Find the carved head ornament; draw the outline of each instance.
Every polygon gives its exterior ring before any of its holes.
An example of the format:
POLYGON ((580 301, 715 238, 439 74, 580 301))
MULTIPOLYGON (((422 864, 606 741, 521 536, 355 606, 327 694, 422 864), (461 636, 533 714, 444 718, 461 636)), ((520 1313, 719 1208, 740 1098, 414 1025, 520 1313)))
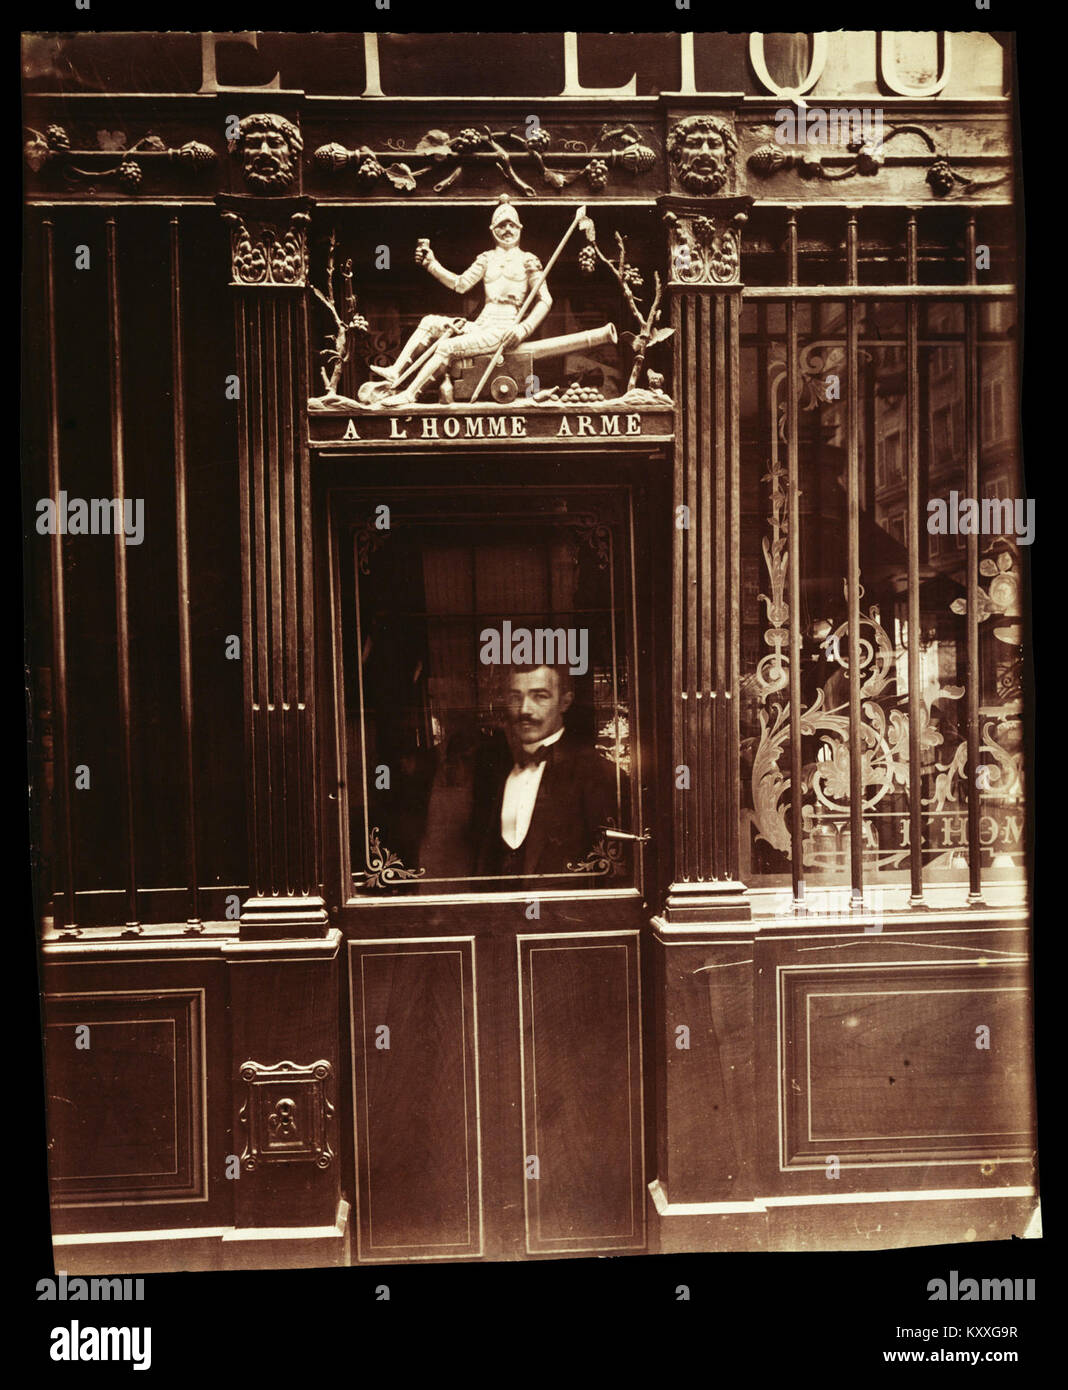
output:
POLYGON ((230 153, 241 155, 245 180, 253 191, 260 194, 276 194, 289 189, 296 176, 295 158, 303 149, 302 137, 296 126, 285 118, 275 114, 254 114, 240 120, 238 137, 229 142, 230 153))
POLYGON ((680 119, 671 130, 668 141, 668 152, 680 184, 685 191, 698 194, 715 194, 723 188, 733 168, 737 147, 737 140, 732 124, 724 119, 707 115, 695 115, 680 119))

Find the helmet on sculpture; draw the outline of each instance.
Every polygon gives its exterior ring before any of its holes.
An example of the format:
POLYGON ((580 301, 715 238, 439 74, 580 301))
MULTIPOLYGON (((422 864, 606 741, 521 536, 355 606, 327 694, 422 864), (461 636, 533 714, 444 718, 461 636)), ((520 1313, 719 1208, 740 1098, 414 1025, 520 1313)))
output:
POLYGON ((510 221, 518 227, 522 227, 518 212, 507 194, 500 196, 498 204, 491 217, 490 228, 494 228, 504 221, 510 221))

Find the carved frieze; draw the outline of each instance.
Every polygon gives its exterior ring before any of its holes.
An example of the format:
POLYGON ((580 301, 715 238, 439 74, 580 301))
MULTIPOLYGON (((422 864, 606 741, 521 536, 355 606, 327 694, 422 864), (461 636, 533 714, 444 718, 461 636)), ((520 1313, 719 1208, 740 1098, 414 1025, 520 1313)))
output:
POLYGON ((240 1067, 240 1077, 246 1084, 246 1096, 238 1117, 245 1133, 245 1146, 241 1158, 242 1170, 253 1173, 261 1164, 277 1162, 311 1162, 321 1169, 329 1168, 335 1156, 331 1148, 328 1127, 334 1115, 334 1108, 326 1094, 326 1083, 333 1078, 333 1066, 324 1059, 304 1066, 287 1060, 268 1065, 249 1060, 240 1067))
POLYGON ((317 168, 367 196, 428 190, 440 195, 460 183, 465 172, 488 166, 525 197, 538 196, 533 181, 558 192, 582 180, 586 191, 597 194, 621 176, 633 178, 654 168, 657 157, 646 136, 631 123, 603 125, 593 142, 563 136, 536 122, 517 128, 493 130, 488 124, 464 127, 452 135, 442 129, 430 129, 409 147, 403 139, 390 138, 377 150, 365 145, 354 149, 334 141, 319 146, 312 155, 317 168))
POLYGON ((766 141, 753 151, 746 162, 749 172, 761 180, 793 171, 801 180, 838 181, 859 177, 877 177, 888 164, 918 165, 933 197, 942 199, 954 194, 967 197, 1006 181, 1011 175, 1007 172, 983 178, 969 178, 953 168, 950 156, 925 128, 912 123, 889 127, 884 135, 858 138, 821 155, 813 152, 822 147, 811 140, 805 145, 792 147, 784 143, 766 141), (892 141, 906 135, 916 137, 931 157, 928 162, 922 155, 900 155, 886 150, 892 141))
POLYGON ((27 137, 24 146, 24 161, 33 174, 54 168, 69 187, 92 193, 99 188, 135 195, 145 191, 145 173, 155 173, 160 164, 176 165, 192 174, 202 173, 216 165, 216 154, 208 145, 195 141, 188 141, 178 147, 170 147, 153 131, 128 145, 126 131, 101 129, 96 132, 96 148, 75 148, 66 127, 51 123, 43 132, 26 126, 27 137))

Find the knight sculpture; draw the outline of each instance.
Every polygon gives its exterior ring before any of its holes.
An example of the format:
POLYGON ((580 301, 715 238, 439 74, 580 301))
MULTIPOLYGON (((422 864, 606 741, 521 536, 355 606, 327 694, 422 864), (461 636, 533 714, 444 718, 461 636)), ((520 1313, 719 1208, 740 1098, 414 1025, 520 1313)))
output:
POLYGON ((439 383, 439 393, 447 402, 451 397, 450 365, 457 360, 513 350, 531 336, 553 306, 538 257, 519 248, 522 225, 517 211, 507 196, 502 196, 490 220, 490 230, 496 246, 481 253, 462 275, 450 272, 437 261, 427 240, 420 240, 414 259, 438 281, 458 294, 466 294, 481 280, 486 303, 475 321, 436 315, 425 315, 391 367, 371 367, 381 380, 372 384, 372 401, 389 407, 414 403, 429 384, 439 383), (541 277, 528 314, 519 322, 519 312, 541 277))

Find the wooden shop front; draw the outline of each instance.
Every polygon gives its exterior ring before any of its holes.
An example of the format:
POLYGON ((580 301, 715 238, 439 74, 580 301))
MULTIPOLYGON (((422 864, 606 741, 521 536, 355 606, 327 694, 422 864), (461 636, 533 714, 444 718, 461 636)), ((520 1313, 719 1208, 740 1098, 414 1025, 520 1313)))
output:
POLYGON ((995 35, 258 35, 110 35, 104 64, 94 35, 26 40, 25 478, 35 883, 42 935, 50 1167, 57 1259, 72 1272, 520 1258, 618 1252, 905 1245, 1022 1234, 1035 1207, 1028 889, 1027 507, 1018 446, 1015 160, 1006 49, 995 35))

